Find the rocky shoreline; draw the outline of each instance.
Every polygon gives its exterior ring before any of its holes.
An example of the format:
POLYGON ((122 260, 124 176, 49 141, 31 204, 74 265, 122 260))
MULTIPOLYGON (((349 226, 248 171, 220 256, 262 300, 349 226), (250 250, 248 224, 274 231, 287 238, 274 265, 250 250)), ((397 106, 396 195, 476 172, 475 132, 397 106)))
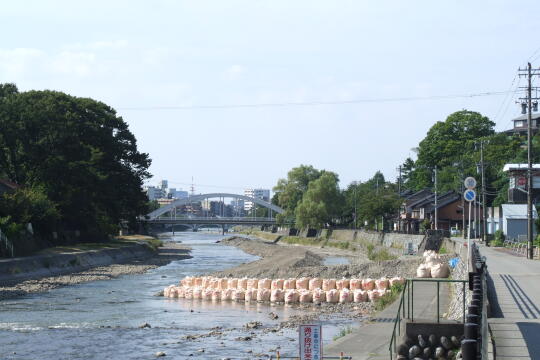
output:
MULTIPOLYGON (((143 256, 126 260, 119 263, 112 263, 108 265, 92 267, 82 271, 76 266, 73 267, 73 273, 66 269, 67 273, 61 275, 49 276, 38 276, 39 272, 33 272, 30 278, 24 276, 24 274, 17 274, 11 279, 8 277, 0 282, 0 300, 23 296, 32 293, 48 291, 59 287, 73 285, 92 281, 103 280, 108 280, 122 275, 135 274, 140 274, 152 269, 165 265, 175 260, 191 258, 189 254, 190 248, 182 244, 171 242, 165 242, 155 252, 151 251, 145 252, 143 256)), ((91 256, 100 258, 99 251, 94 251, 91 256)), ((114 250, 120 253, 125 249, 119 248, 114 250)))

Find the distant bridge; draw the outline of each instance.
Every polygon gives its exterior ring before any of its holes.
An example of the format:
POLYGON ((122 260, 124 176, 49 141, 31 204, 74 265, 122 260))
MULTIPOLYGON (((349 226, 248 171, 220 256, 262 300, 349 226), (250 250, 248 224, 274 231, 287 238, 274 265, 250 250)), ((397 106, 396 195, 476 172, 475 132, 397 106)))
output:
POLYGON ((272 225, 277 223, 272 213, 282 214, 285 211, 280 207, 263 200, 243 195, 227 193, 211 193, 207 194, 193 195, 182 199, 178 199, 167 205, 163 206, 148 214, 140 220, 150 224, 175 224, 196 225, 200 224, 207 225, 217 224, 218 225, 272 225), (269 209, 269 216, 264 218, 258 217, 205 217, 185 215, 177 216, 176 209, 181 206, 196 203, 211 198, 233 198, 251 202, 265 208, 269 209))

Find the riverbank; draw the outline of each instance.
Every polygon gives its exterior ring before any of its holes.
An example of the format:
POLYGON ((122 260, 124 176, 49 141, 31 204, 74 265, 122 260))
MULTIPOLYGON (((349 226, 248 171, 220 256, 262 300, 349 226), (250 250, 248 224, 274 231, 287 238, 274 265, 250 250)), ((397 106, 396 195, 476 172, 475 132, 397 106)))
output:
POLYGON ((401 257, 396 259, 383 261, 370 261, 365 253, 358 251, 352 251, 335 248, 323 248, 315 246, 285 244, 280 242, 276 243, 262 239, 249 238, 238 236, 234 236, 221 241, 222 244, 237 247, 250 254, 259 256, 263 259, 212 274, 217 277, 250 277, 265 278, 311 277, 332 278, 369 277, 373 278, 401 276, 406 277, 414 274, 421 260, 419 257, 401 257), (327 258, 337 258, 346 260, 347 264, 333 265, 325 265, 327 258))
POLYGON ((182 244, 166 241, 159 247, 155 248, 155 242, 139 241, 134 237, 126 239, 125 244, 114 243, 109 247, 95 249, 96 245, 49 249, 46 253, 30 257, 0 260, 0 300, 22 296, 31 293, 48 291, 59 287, 78 284, 91 281, 112 279, 122 275, 135 274, 140 274, 152 269, 168 264, 172 261, 191 258, 189 254, 190 248, 182 244), (83 250, 86 248, 94 248, 91 250, 83 250))

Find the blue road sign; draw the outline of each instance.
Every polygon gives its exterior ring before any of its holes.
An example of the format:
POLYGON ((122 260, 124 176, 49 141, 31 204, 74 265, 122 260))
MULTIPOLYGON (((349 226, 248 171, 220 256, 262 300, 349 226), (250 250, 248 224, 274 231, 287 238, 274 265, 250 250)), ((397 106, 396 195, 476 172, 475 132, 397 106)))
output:
POLYGON ((471 189, 466 189, 463 195, 465 200, 469 202, 470 202, 474 201, 476 197, 476 193, 475 191, 471 189))

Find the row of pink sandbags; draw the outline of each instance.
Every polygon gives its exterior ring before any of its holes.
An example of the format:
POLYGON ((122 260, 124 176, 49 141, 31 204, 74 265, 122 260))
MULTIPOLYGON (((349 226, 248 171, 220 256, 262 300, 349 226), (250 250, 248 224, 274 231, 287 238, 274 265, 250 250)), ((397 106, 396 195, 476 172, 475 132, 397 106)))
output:
POLYGON ((248 290, 232 289, 221 290, 209 288, 204 289, 201 287, 188 287, 172 285, 164 289, 164 296, 171 298, 202 299, 202 300, 223 301, 231 300, 234 301, 284 303, 288 304, 293 303, 343 303, 374 301, 391 290, 385 289, 364 290, 334 289, 326 291, 319 289, 310 290, 302 289, 301 290, 293 289, 284 290, 278 289, 252 289, 248 290))
POLYGON ((333 279, 309 278, 305 277, 301 278, 277 279, 235 278, 196 277, 186 277, 180 281, 180 285, 187 287, 199 287, 203 289, 210 289, 225 290, 229 289, 238 290, 266 289, 273 290, 279 289, 280 290, 310 290, 321 289, 325 291, 346 289, 353 290, 372 290, 376 289, 383 290, 387 289, 395 284, 403 284, 405 280, 401 277, 372 279, 371 278, 361 279, 356 278, 339 280, 333 279))

